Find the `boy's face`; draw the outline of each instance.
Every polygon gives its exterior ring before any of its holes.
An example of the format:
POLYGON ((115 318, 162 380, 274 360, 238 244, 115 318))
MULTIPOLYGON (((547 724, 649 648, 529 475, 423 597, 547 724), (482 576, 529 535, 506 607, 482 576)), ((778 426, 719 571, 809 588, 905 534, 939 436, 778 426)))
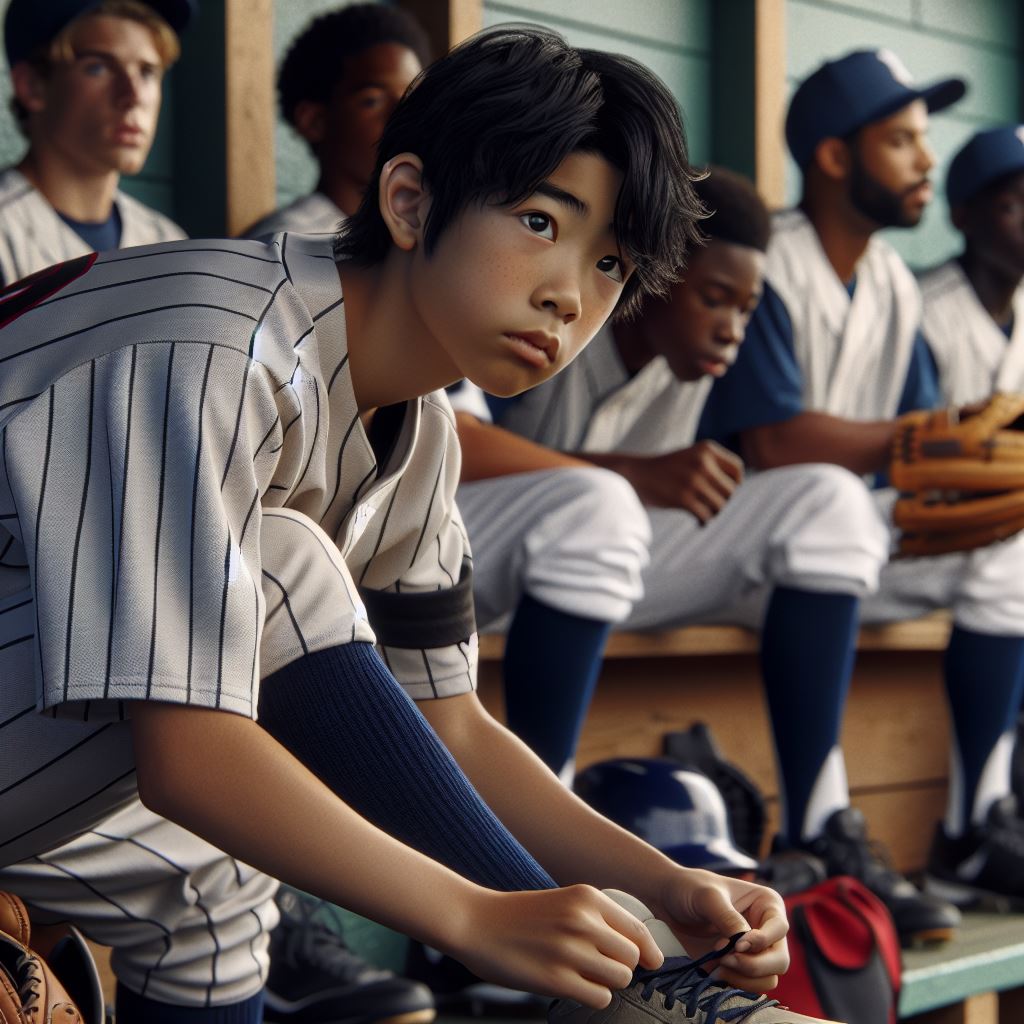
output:
POLYGON ((705 247, 693 251, 684 279, 674 285, 667 301, 647 302, 643 312, 642 331, 646 342, 655 353, 663 356, 678 381, 693 381, 709 374, 716 377, 724 375, 735 360, 749 320, 761 297, 763 281, 764 254, 757 249, 712 238, 705 247))
POLYGON ((934 192, 927 176, 936 163, 927 138, 928 112, 924 100, 916 100, 892 115, 862 128, 850 145, 852 164, 849 181, 850 199, 859 212, 881 227, 911 227, 918 224, 934 192))
POLYGON ((974 198, 959 211, 958 223, 976 256, 1009 278, 1024 275, 1024 171, 1008 177, 974 198))
POLYGON ((40 84, 38 99, 29 108, 33 117, 32 138, 60 152, 69 165, 85 173, 107 173, 134 174, 142 168, 154 137, 161 102, 163 67, 150 30, 138 21, 99 14, 82 20, 74 35, 75 59, 70 63, 55 63, 40 84))
POLYGON ((388 118, 410 84, 421 70, 420 61, 413 51, 398 43, 390 42, 376 45, 347 59, 344 74, 335 86, 325 112, 324 131, 320 154, 321 159, 342 170, 346 177, 363 189, 369 184, 375 164, 377 146, 388 118))
POLYGON ((443 233, 429 259, 418 248, 410 270, 411 296, 423 323, 453 365, 452 370, 493 394, 505 396, 519 393, 553 376, 579 353, 613 311, 630 270, 620 252, 612 223, 622 175, 602 156, 578 152, 569 155, 532 196, 514 206, 470 206, 443 233))

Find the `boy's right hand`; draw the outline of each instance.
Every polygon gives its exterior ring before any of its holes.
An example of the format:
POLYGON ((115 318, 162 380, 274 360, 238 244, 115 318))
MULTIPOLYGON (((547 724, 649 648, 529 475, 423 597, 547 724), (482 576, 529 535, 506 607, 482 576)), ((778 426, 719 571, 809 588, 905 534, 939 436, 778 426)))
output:
POLYGON ((743 478, 743 464, 740 458, 714 441, 704 440, 690 447, 661 455, 631 459, 626 474, 644 505, 683 509, 694 515, 701 524, 706 524, 721 510, 743 478))
POLYGON ((638 963, 648 969, 660 966, 664 958, 646 926, 593 886, 575 885, 559 889, 505 893, 482 890, 473 898, 464 923, 464 932, 450 952, 472 971, 487 980, 544 995, 568 998, 597 1010, 608 1005, 612 991, 628 987, 638 963))

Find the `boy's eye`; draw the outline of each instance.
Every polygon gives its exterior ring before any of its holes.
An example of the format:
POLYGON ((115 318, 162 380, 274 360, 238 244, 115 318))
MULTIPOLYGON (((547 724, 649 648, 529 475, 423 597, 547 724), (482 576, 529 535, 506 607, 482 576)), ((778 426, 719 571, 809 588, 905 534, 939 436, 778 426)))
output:
POLYGON ((618 257, 609 255, 602 258, 597 262, 597 268, 603 273, 613 280, 619 283, 623 282, 624 278, 622 261, 618 257))
POLYGON ((548 215, 535 212, 522 214, 520 217, 521 222, 531 231, 546 238, 554 240, 554 225, 552 219, 548 215))

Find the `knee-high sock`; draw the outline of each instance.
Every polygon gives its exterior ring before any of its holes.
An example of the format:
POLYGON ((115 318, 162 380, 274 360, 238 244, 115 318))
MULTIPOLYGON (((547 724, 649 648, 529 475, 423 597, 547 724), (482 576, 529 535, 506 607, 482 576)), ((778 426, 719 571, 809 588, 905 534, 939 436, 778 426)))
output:
POLYGON ((264 998, 262 992, 244 1001, 219 1007, 186 1007, 163 1003, 141 996, 119 983, 116 992, 116 1024, 262 1024, 263 1018, 264 998))
POLYGON ((945 680, 951 716, 954 747, 951 753, 951 781, 945 828, 951 836, 960 836, 969 825, 983 822, 992 803, 1010 792, 1010 770, 1016 718, 1024 689, 1024 638, 985 635, 957 627, 953 630, 945 656, 945 680))
POLYGON ((259 722, 353 808, 386 832, 479 884, 505 891, 550 888, 556 883, 511 835, 482 800, 420 712, 368 643, 354 643, 303 656, 262 682, 259 709, 259 722))
POLYGON ((838 741, 855 653, 858 601, 854 595, 806 591, 778 586, 771 597, 762 631, 761 662, 784 803, 783 834, 793 842, 816 838, 831 813, 849 803, 844 766, 838 741))
POLYGON ((527 743, 550 768, 568 783, 578 740, 598 678, 604 649, 611 626, 606 622, 568 614, 524 594, 517 608, 507 636, 503 665, 506 717, 509 728, 527 743))

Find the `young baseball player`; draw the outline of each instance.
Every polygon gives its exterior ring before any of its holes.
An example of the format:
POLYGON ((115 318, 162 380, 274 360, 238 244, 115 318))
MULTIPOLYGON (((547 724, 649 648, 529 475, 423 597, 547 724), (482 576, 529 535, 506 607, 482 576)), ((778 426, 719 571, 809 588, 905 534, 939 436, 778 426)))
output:
MULTIPOLYGON (((648 299, 635 319, 606 327, 564 375, 517 398, 493 403, 499 426, 489 426, 460 413, 465 479, 457 497, 476 555, 477 604, 482 623, 515 608, 508 640, 524 649, 505 669, 509 722, 515 730, 549 758, 571 757, 596 674, 574 673, 558 629, 544 633, 539 609, 595 610, 634 629, 662 628, 694 621, 737 621, 762 627, 762 667, 773 729, 787 834, 815 837, 835 814, 851 815, 840 737, 840 720, 854 657, 859 599, 875 591, 889 545, 863 481, 842 468, 825 465, 793 466, 745 477, 740 459, 711 441, 696 441, 708 393, 736 359, 748 321, 760 299, 770 220, 762 202, 747 181, 717 167, 695 187, 712 216, 701 224, 710 242, 691 257, 684 280, 672 287, 668 300, 648 299), (649 563, 642 573, 642 598, 634 581, 639 573, 626 557, 645 514, 634 505, 610 501, 607 469, 622 488, 628 480, 646 509, 652 532, 649 563), (633 594, 616 618, 607 594, 633 594), (516 632, 524 613, 532 625, 528 640, 516 632), (548 660, 562 671, 557 677, 545 673, 548 660), (604 470, 551 468, 589 464, 604 470), (799 689, 801 705, 795 713, 791 698, 799 689)), ((872 858, 867 874, 907 936, 950 934, 959 917, 951 907, 921 893, 872 858)))
POLYGON ((161 80, 180 52, 177 33, 186 25, 193 5, 185 0, 67 0, 43 5, 30 0, 11 0, 4 21, 4 41, 13 87, 12 110, 30 146, 18 165, 0 172, 0 282, 10 283, 43 267, 86 253, 185 237, 176 224, 118 190, 119 176, 135 174, 142 168, 154 139, 161 102, 161 80))
MULTIPOLYGON (((859 51, 822 65, 794 94, 786 121, 787 142, 804 176, 800 207, 777 216, 767 262, 765 295, 753 318, 737 365, 715 388, 711 400, 711 432, 720 437, 737 437, 746 461, 761 469, 810 461, 831 461, 863 475, 884 471, 898 416, 904 411, 930 407, 937 401, 934 366, 920 332, 921 300, 912 276, 894 251, 875 235, 879 228, 915 226, 932 194, 928 177, 935 160, 927 142, 928 113, 953 104, 965 90, 956 78, 919 88, 893 53, 859 51)), ((945 676, 954 736, 948 809, 929 858, 929 891, 962 904, 988 892, 1016 898, 1024 894, 1020 819, 1007 801, 1013 718, 1019 705, 1024 663, 1024 536, 973 553, 893 562, 883 569, 879 595, 865 599, 861 617, 870 622, 913 616, 935 607, 951 607, 955 624, 945 658, 945 676)), ((846 871, 863 858, 863 822, 845 810, 822 824, 820 833, 788 834, 787 841, 822 853, 833 871, 846 871)), ((817 728, 804 714, 806 693, 796 675, 784 701, 794 742, 804 742, 817 728)), ((889 523, 893 491, 876 491, 877 510, 889 523)))
POLYGON ((940 392, 946 402, 959 405, 980 401, 995 391, 1024 391, 1024 298, 1019 288, 1024 272, 1024 126, 1007 125, 976 133, 955 155, 949 167, 946 192, 952 222, 963 235, 964 249, 959 255, 923 273, 919 279, 923 301, 922 329, 938 367, 940 392))
POLYGON ((342 218, 355 212, 372 177, 377 144, 390 114, 414 78, 431 59, 427 33, 407 11, 379 3, 361 3, 327 13, 313 20, 290 46, 278 73, 278 92, 282 116, 309 145, 320 172, 315 191, 270 214, 246 230, 243 235, 254 238, 283 230, 313 232, 335 230, 342 218))
MULTIPOLYGON (((452 500, 460 465, 450 406, 438 389, 464 376, 501 395, 542 382, 574 357, 613 310, 625 311, 675 277, 698 216, 677 110, 663 85, 629 59, 573 48, 549 32, 516 27, 480 35, 435 64, 396 111, 382 139, 374 186, 338 241, 283 234, 268 242, 173 243, 70 261, 8 291, 2 309, 0 522, 6 533, 0 642, 5 758, 0 793, 2 883, 32 875, 54 844, 79 835, 86 846, 136 788, 150 808, 271 874, 430 942, 491 979, 562 997, 552 1015, 581 1021, 619 990, 614 1017, 646 1014, 653 999, 681 1023, 745 1016, 758 1024, 806 1021, 703 976, 685 956, 666 965, 637 901, 598 892, 591 884, 628 887, 667 922, 651 925, 674 954, 672 931, 686 938, 691 955, 714 949, 727 974, 754 992, 768 988, 787 961, 783 904, 769 889, 681 868, 580 804, 515 738, 485 715, 472 690, 475 655, 469 550, 452 500)), ((145 890, 152 847, 125 828, 124 857, 99 895, 119 953, 136 961, 134 1020, 165 1020, 154 980, 181 955, 167 913, 128 911, 116 893, 145 890)), ((258 1020, 262 921, 246 909, 234 921, 252 945, 251 970, 224 1002, 205 1004, 197 1020, 258 1020)), ((74 868, 49 880, 51 907, 82 920, 74 868)), ((158 898, 228 919, 234 910, 181 885, 158 898)))

